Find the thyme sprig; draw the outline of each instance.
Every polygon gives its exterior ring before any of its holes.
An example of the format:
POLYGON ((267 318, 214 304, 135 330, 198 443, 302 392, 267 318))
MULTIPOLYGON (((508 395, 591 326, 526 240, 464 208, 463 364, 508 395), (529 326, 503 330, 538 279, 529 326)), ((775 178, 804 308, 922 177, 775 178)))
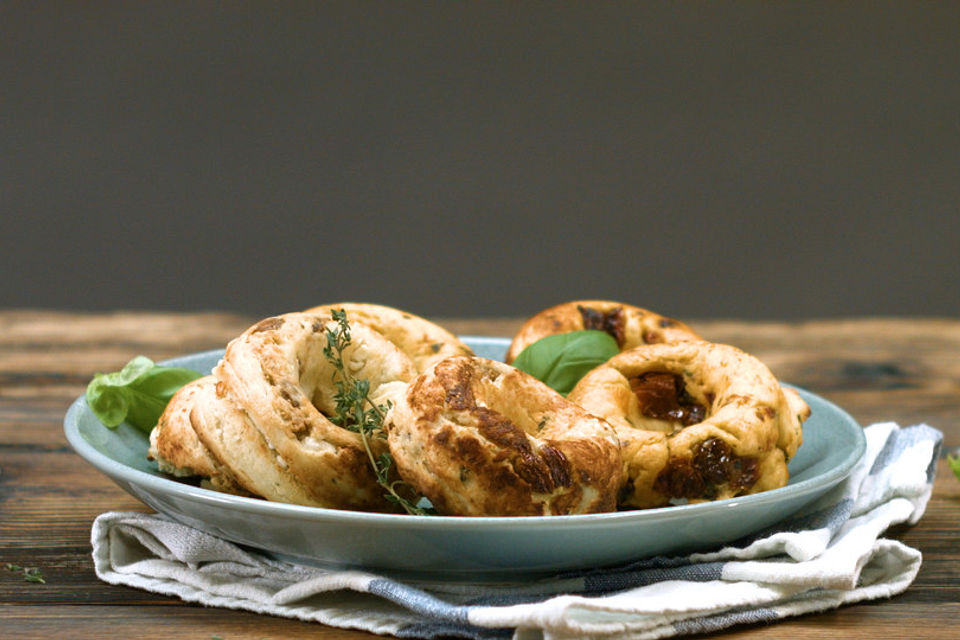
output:
POLYGON ((22 573, 23 579, 28 582, 45 584, 46 582, 43 576, 38 568, 30 567, 24 567, 11 563, 6 563, 6 569, 11 572, 22 573))
POLYGON ((390 502, 398 505, 411 515, 428 515, 433 511, 417 506, 418 499, 411 487, 401 480, 390 480, 393 459, 389 452, 385 451, 376 456, 371 445, 373 438, 385 440, 387 436, 384 424, 386 414, 392 406, 389 401, 386 405, 374 403, 370 396, 370 382, 366 379, 356 379, 348 372, 344 362, 344 351, 351 342, 350 327, 344 310, 335 310, 330 311, 336 326, 328 326, 326 332, 327 344, 322 351, 335 370, 333 380, 336 390, 334 396, 335 414, 329 418, 336 425, 358 433, 379 485, 386 490, 385 498, 390 502), (408 499, 404 494, 412 495, 414 499, 408 499))

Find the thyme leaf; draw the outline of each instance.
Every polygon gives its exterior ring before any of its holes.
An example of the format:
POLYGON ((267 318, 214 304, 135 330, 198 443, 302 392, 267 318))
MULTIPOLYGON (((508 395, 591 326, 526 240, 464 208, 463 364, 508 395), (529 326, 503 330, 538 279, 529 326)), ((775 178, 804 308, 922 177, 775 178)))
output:
POLYGON ((375 404, 370 397, 370 382, 366 379, 356 379, 348 372, 344 362, 344 351, 351 342, 350 326, 345 311, 334 309, 330 314, 336 324, 329 326, 326 331, 327 344, 323 350, 324 356, 336 370, 333 375, 335 412, 329 419, 336 425, 359 434, 364 448, 378 483, 386 491, 385 497, 388 501, 401 507, 410 515, 429 515, 431 511, 418 506, 419 499, 411 487, 402 480, 390 480, 390 471, 393 466, 392 456, 386 451, 375 456, 370 442, 375 438, 385 439, 384 419, 392 404, 375 404), (415 496, 409 500, 406 495, 415 496))
POLYGON ((11 563, 6 563, 6 569, 11 572, 18 572, 22 574, 24 581, 28 582, 45 584, 46 582, 39 569, 34 567, 24 567, 11 563))

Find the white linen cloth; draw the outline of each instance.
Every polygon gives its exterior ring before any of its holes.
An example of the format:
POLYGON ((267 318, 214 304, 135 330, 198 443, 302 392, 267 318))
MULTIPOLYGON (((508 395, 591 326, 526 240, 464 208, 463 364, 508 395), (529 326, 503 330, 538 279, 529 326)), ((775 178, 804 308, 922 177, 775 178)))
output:
POLYGON ((714 631, 738 624, 764 622, 902 593, 913 581, 921 564, 921 552, 881 535, 895 523, 916 523, 923 513, 931 492, 943 434, 925 424, 901 428, 892 423, 879 423, 866 428, 866 453, 846 480, 801 513, 761 533, 723 549, 682 557, 649 559, 618 568, 576 573, 510 585, 404 582, 365 572, 320 569, 278 561, 157 515, 113 512, 98 516, 92 528, 93 561, 98 577, 106 582, 178 597, 187 602, 258 612, 403 637, 457 636, 475 638, 658 638, 714 631))

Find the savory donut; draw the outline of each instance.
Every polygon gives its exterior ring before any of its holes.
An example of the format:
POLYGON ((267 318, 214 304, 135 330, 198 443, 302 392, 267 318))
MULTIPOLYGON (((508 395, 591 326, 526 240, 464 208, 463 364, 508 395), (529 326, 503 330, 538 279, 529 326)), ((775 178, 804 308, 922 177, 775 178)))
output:
POLYGON ((557 305, 541 311, 527 320, 515 335, 509 348, 505 359, 509 364, 529 345, 549 335, 587 329, 603 330, 614 337, 622 351, 645 344, 701 339, 692 329, 680 321, 660 315, 642 308, 613 301, 601 300, 578 300, 557 305))
POLYGON ((589 513, 614 510, 621 476, 618 438, 609 424, 583 410, 531 376, 501 362, 476 357, 456 356, 440 361, 411 383, 387 415, 388 444, 397 469, 404 481, 430 500, 440 514, 464 516, 519 516, 589 513))
MULTIPOLYGON (((238 464, 250 470, 255 459, 269 474, 247 473, 255 484, 254 492, 267 498, 332 508, 371 510, 391 509, 378 484, 359 433, 336 425, 327 417, 336 413, 337 369, 326 359, 327 330, 337 325, 330 318, 308 313, 292 313, 263 320, 229 343, 223 358, 214 369, 216 396, 228 400, 241 414, 226 412, 221 415, 233 431, 223 436, 225 446, 235 445, 243 448, 238 464), (283 495, 278 495, 271 476, 282 473, 286 479, 283 495), (237 425, 233 420, 240 414, 249 422, 237 425)), ((385 406, 397 399, 417 373, 410 359, 384 337, 359 322, 350 323, 351 342, 343 351, 343 361, 351 377, 369 380, 371 402, 385 406)), ((368 439, 375 456, 386 449, 382 438, 368 439)))
POLYGON ((582 377, 567 398, 612 424, 621 442, 625 482, 620 498, 621 506, 639 508, 663 506, 674 500, 698 501, 720 499, 784 486, 788 479, 787 463, 802 441, 802 423, 809 415, 810 409, 794 390, 782 388, 770 370, 755 358, 734 347, 700 340, 646 345, 622 352, 582 377))
POLYGON ((447 357, 457 355, 473 355, 472 350, 449 331, 417 315, 391 307, 366 303, 352 303, 348 302, 314 307, 305 312, 329 318, 333 310, 344 310, 350 321, 358 321, 379 332, 413 360, 418 372, 423 372, 433 364, 447 357))

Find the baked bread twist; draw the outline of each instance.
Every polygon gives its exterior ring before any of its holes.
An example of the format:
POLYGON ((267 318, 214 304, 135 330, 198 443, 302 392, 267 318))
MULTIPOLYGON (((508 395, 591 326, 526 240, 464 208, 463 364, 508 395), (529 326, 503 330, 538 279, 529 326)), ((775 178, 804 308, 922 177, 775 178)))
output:
POLYGON ((614 510, 620 479, 619 443, 612 428, 528 374, 500 362, 476 357, 455 356, 441 361, 417 378, 387 414, 388 444, 396 466, 403 480, 431 501, 440 514, 467 516, 515 516, 589 513, 614 510))
MULTIPOLYGON (((318 307, 310 312, 292 313, 262 320, 230 343, 213 373, 186 385, 174 396, 151 435, 150 457, 157 460, 161 470, 178 476, 197 475, 213 489, 289 503, 332 508, 389 511, 396 507, 384 499, 359 434, 332 423, 327 416, 335 415, 338 373, 324 354, 328 329, 335 328, 329 311, 346 308, 352 341, 343 352, 344 364, 353 378, 369 381, 371 401, 386 406, 395 401, 422 366, 450 354, 471 352, 459 339, 421 317, 377 305, 344 304, 318 307), (352 316, 377 323, 393 341, 352 316)), ((369 438, 375 456, 387 450, 383 438, 369 438)))
POLYGON ((674 500, 700 501, 720 499, 782 487, 788 480, 787 463, 802 442, 802 424, 811 410, 793 389, 782 388, 769 369, 757 359, 733 347, 699 340, 641 346, 618 354, 583 377, 567 397, 613 425, 621 442, 624 478, 620 501, 624 507, 643 508, 663 506, 674 500))

